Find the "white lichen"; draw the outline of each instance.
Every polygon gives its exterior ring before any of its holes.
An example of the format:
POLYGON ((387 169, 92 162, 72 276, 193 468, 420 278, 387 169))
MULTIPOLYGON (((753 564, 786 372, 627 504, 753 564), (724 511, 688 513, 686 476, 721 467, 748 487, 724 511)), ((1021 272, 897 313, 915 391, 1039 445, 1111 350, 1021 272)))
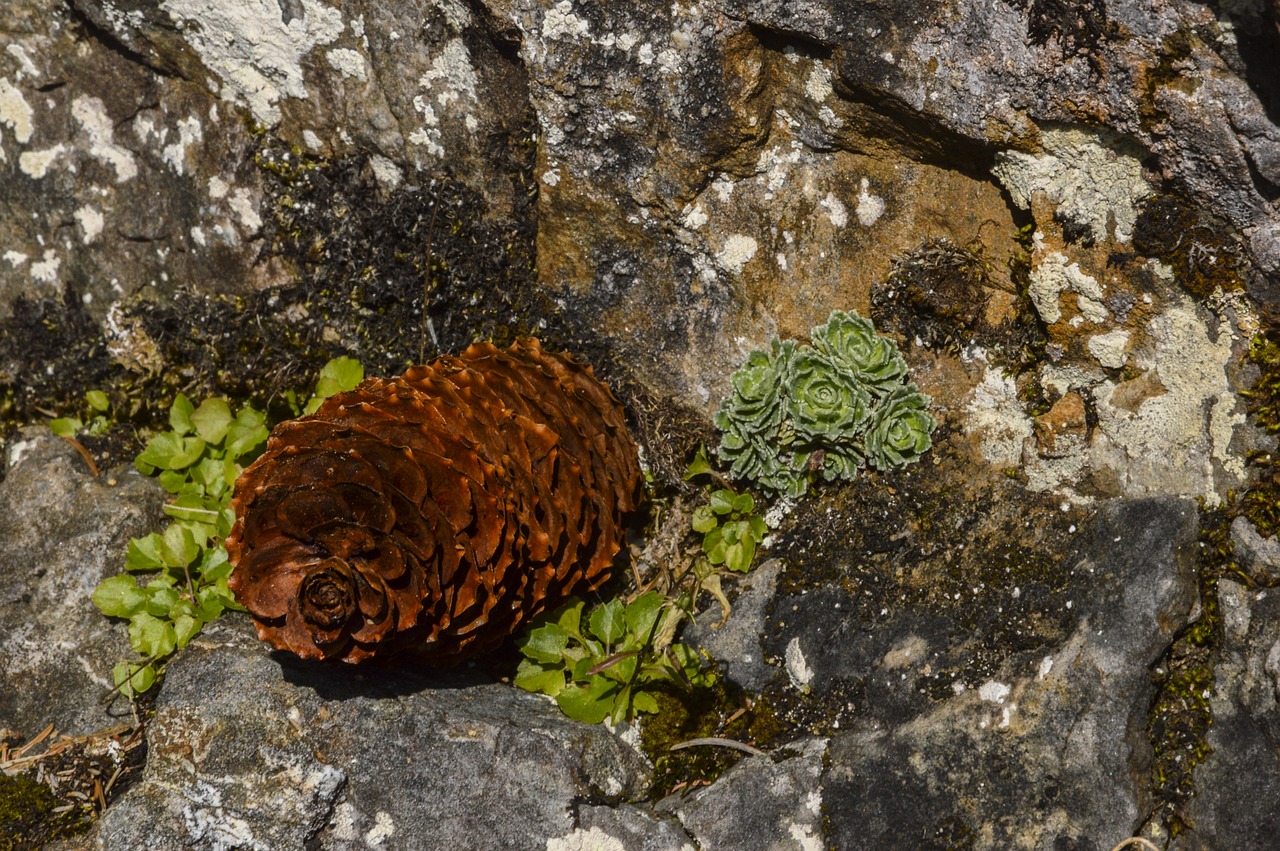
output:
POLYGON ((162 159, 167 163, 180 175, 185 173, 186 150, 190 145, 203 140, 203 130, 198 118, 191 116, 178 122, 178 140, 164 147, 162 151, 162 159))
POLYGON ((1106 320, 1108 313, 1102 303, 1103 295, 1102 287, 1097 280, 1080 269, 1077 263, 1069 262, 1067 257, 1059 251, 1052 251, 1039 258, 1029 276, 1029 295, 1037 312, 1046 323, 1053 324, 1061 319, 1060 297, 1065 291, 1077 294, 1077 302, 1082 316, 1090 322, 1100 323, 1106 320))
POLYGON ((565 37, 576 38, 586 37, 589 33, 589 22, 583 18, 574 14, 572 0, 559 0, 545 15, 542 27, 542 39, 549 40, 565 37))
POLYGON ((30 268, 30 275, 32 279, 40 283, 53 284, 57 282, 61 260, 53 249, 45 249, 41 260, 33 263, 30 268))
POLYGON ((6 79, 0 77, 0 124, 8 125, 18 143, 25 144, 30 141, 33 131, 34 112, 19 90, 6 79))
POLYGON ((988 367, 981 382, 975 389, 973 398, 966 407, 966 430, 977 437, 982 455, 991 464, 1006 468, 1021 464, 1025 441, 1032 435, 1032 424, 1017 396, 1017 389, 1012 377, 995 367, 988 367))
POLYGON ((733 274, 741 274, 743 267, 756 255, 758 248, 757 240, 749 236, 738 234, 733 234, 727 238, 722 248, 715 256, 717 264, 723 269, 733 274))
POLYGON ((72 102, 72 116, 79 124, 89 140, 88 151, 89 155, 111 166, 115 170, 117 183, 124 183, 137 175, 138 171, 133 152, 115 143, 113 122, 107 114, 102 99, 89 96, 78 96, 72 102))
POLYGON ((83 205, 74 212, 73 216, 81 227, 83 244, 88 245, 95 241, 104 228, 105 220, 102 212, 88 205, 83 205))
POLYGON ((832 225, 837 228, 841 228, 845 227, 848 221, 848 212, 843 202, 832 193, 828 192, 826 196, 818 203, 827 213, 832 225))
POLYGON ((382 845, 395 834, 396 830, 394 822, 389 812, 378 810, 374 818, 374 824, 370 830, 365 833, 364 838, 365 842, 376 847, 382 845))
POLYGON ((1129 332, 1119 329, 1108 333, 1093 336, 1087 342, 1087 348, 1102 366, 1115 369, 1122 367, 1127 359, 1127 347, 1130 336, 1129 332))
POLYGON ((19 156, 19 167, 22 172, 33 179, 42 179, 56 158, 65 151, 64 145, 58 144, 48 149, 24 151, 19 156))
POLYGON ((392 190, 398 187, 403 181, 403 172, 393 161, 384 156, 376 154, 369 159, 370 166, 380 186, 387 190, 392 190))
POLYGON ((626 845, 619 839, 609 834, 600 828, 594 826, 587 830, 576 828, 570 833, 560 837, 548 838, 546 842, 546 851, 627 851, 626 845))
POLYGON ((785 649, 784 654, 785 668, 793 686, 798 689, 806 689, 810 684, 815 676, 814 672, 809 666, 800 646, 799 638, 792 638, 785 649))
POLYGON ((1041 193, 1057 204, 1059 211, 1067 220, 1089 228, 1094 238, 1100 242, 1108 238, 1108 220, 1114 222, 1114 239, 1123 243, 1131 238, 1137 215, 1136 203, 1151 191, 1142 175, 1141 158, 1115 134, 1072 128, 1042 130, 1042 154, 1031 154, 1012 150, 999 153, 991 172, 1009 192, 1013 202, 1024 209, 1030 209, 1032 194, 1041 193))
POLYGON ((1147 328, 1148 345, 1131 355, 1137 368, 1157 377, 1163 391, 1135 402, 1124 400, 1126 387, 1105 380, 1094 389, 1099 424, 1092 449, 1094 467, 1111 467, 1121 478, 1126 495, 1163 494, 1205 498, 1211 505, 1220 502, 1213 464, 1216 458, 1230 476, 1240 477, 1244 465, 1232 462, 1229 446, 1237 426, 1245 421, 1225 373, 1231 357, 1233 333, 1224 323, 1214 335, 1190 302, 1172 307, 1152 319, 1147 328))
POLYGON ((832 77, 828 67, 820 62, 815 62, 810 73, 806 79, 804 89, 807 96, 818 103, 824 101, 833 94, 832 77))
POLYGON ((364 57, 359 51, 348 48, 335 48, 326 52, 326 59, 329 65, 343 77, 366 82, 368 78, 367 65, 364 57))
POLYGON ((1011 693, 1011 686, 992 680, 986 682, 978 688, 978 697, 984 701, 999 704, 1003 704, 1006 698, 1011 693))
POLYGON ((860 189, 855 210, 857 218, 862 226, 869 227, 875 224, 885 212, 885 202, 882 198, 873 194, 869 191, 869 180, 865 177, 861 179, 860 189))
POLYGON ((285 22, 276 0, 240 0, 230 3, 219 0, 163 0, 161 6, 183 32, 183 37, 223 85, 222 95, 246 103, 258 122, 269 126, 277 124, 281 116, 279 102, 284 97, 307 98, 301 61, 314 49, 337 40, 344 27, 341 11, 316 0, 299 0, 302 13, 285 22))

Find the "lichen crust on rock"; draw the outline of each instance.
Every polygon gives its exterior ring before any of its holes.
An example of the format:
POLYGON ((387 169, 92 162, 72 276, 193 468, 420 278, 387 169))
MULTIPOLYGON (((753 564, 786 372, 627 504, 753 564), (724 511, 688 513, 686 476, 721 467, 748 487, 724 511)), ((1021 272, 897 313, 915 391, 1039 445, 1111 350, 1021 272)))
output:
POLYGON ((254 618, 261 638, 302 657, 357 662, 412 647, 426 664, 444 666, 498 645, 528 619, 572 594, 593 590, 606 582, 623 540, 627 517, 638 505, 641 481, 637 451, 617 400, 589 369, 567 356, 544 351, 536 340, 523 338, 505 350, 477 342, 460 355, 413 368, 397 379, 368 379, 353 391, 332 397, 313 414, 277 426, 263 455, 240 476, 233 505, 237 518, 226 547, 235 568, 229 585, 254 618))

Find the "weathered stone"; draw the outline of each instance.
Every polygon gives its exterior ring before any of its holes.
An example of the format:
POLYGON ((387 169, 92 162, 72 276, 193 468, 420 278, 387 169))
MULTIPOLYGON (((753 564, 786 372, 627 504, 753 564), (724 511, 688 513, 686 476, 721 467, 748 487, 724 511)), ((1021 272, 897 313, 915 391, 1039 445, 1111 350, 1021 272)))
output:
POLYGON ((158 73, 102 42, 110 31, 89 29, 69 6, 21 2, 7 7, 5 32, 0 35, 0 214, 0 317, 9 315, 15 297, 60 299, 68 290, 102 322, 113 302, 141 290, 168 294, 180 282, 216 281, 219 288, 245 289, 274 280, 271 264, 255 264, 259 251, 261 182, 252 155, 253 140, 240 116, 202 85, 158 73))
POLYGON ((716 659, 724 674, 743 688, 752 691, 760 691, 777 671, 766 662, 761 637, 764 629, 766 608, 774 596, 777 578, 781 566, 775 559, 753 568, 751 572, 737 581, 738 593, 734 601, 730 618, 721 625, 723 614, 720 606, 713 603, 700 614, 684 634, 686 640, 703 649, 716 659))
POLYGON ((401 669, 358 674, 344 667, 312 666, 287 656, 265 654, 244 618, 234 618, 209 628, 170 664, 148 732, 149 757, 143 778, 100 821, 88 844, 95 848, 287 848, 358 849, 371 847, 489 849, 495 847, 545 850, 548 838, 567 835, 575 829, 574 807, 580 802, 616 801, 642 796, 648 770, 644 758, 604 728, 570 722, 549 702, 506 685, 470 683, 465 674, 450 677, 401 669))
POLYGON ((1251 572, 1255 572, 1261 578, 1272 581, 1280 581, 1280 539, 1263 537, 1246 517, 1241 516, 1232 521, 1230 532, 1235 551, 1251 572))
POLYGON ((7 449, 8 474, 0 484, 0 636, 0 674, 7 685, 0 693, 0 726, 31 738, 49 723, 68 736, 85 735, 130 719, 127 703, 105 707, 100 700, 112 689, 112 666, 133 655, 124 625, 104 618, 89 600, 98 582, 121 571, 128 538, 147 533, 159 523, 163 490, 131 469, 114 469, 93 478, 83 458, 68 443, 40 426, 24 431, 7 449))
POLYGON ((692 851, 696 848, 687 832, 674 819, 658 817, 641 808, 627 805, 613 807, 584 805, 578 808, 578 820, 581 826, 568 836, 548 839, 547 851, 662 851, 692 851))
POLYGON ((1214 718, 1206 739, 1209 750, 1194 771, 1196 793, 1186 811, 1188 830, 1169 846, 1178 851, 1204 851, 1221 848, 1267 848, 1280 833, 1280 810, 1276 805, 1276 778, 1280 776, 1280 711, 1277 707, 1277 694, 1280 687, 1280 597, 1271 590, 1252 590, 1225 578, 1217 586, 1223 617, 1223 647, 1215 662, 1213 687, 1208 697, 1214 718))
POLYGON ((778 848, 811 851, 825 847, 822 839, 823 793, 821 782, 826 741, 821 739, 806 739, 794 743, 771 757, 750 757, 737 764, 710 786, 687 795, 674 795, 659 802, 658 809, 675 813, 702 849, 735 849, 739 851, 773 851, 778 848))
MULTIPOLYGON (((804 684, 818 694, 852 680, 863 684, 859 710, 831 741, 823 795, 835 845, 846 849, 914 846, 943 839, 973 841, 975 848, 1049 848, 1067 839, 1109 848, 1144 823, 1150 751, 1145 722, 1153 691, 1148 670, 1189 615, 1196 593, 1194 566, 1197 519, 1193 506, 1183 501, 1165 499, 1103 505, 1068 555, 1072 576, 1060 601, 1068 629, 1061 638, 1045 643, 1033 637, 1043 627, 1030 620, 1009 625, 1010 638, 1025 646, 992 665, 973 658, 945 690, 934 681, 934 672, 948 670, 966 641, 966 613, 891 612, 873 627, 848 620, 857 603, 833 589, 778 600, 787 625, 775 640, 778 654, 785 646, 789 672, 805 671, 804 684)), ((978 597, 967 609, 989 606, 978 597)))

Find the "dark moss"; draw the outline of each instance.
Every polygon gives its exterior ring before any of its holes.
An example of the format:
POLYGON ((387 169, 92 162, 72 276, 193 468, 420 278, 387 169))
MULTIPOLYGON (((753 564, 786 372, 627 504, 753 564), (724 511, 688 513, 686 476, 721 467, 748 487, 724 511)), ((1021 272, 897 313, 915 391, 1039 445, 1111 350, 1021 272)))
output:
MULTIPOLYGON (((917 344, 955 354, 972 345, 982 346, 997 360, 1019 371, 1042 354, 1045 339, 1043 329, 1026 293, 1026 280, 1021 283, 1018 315, 993 324, 986 319, 986 308, 993 291, 996 269, 979 244, 959 246, 944 238, 928 239, 895 260, 887 279, 872 287, 871 316, 879 330, 892 334, 905 344, 917 344)), ((1020 286, 1015 274, 1021 270, 1011 267, 1009 272, 1015 286, 1020 286)))
MULTIPOLYGON (((260 135, 256 159, 266 179, 263 263, 291 271, 291 283, 242 296, 213 294, 183 287, 167 298, 135 299, 124 304, 116 323, 133 328, 142 368, 132 373, 108 352, 104 333, 70 289, 61 301, 18 302, 12 317, 0 323, 0 408, 3 430, 52 415, 84 415, 83 392, 97 388, 108 392, 116 421, 144 427, 161 423, 176 391, 198 398, 212 393, 265 405, 284 416, 283 390, 309 388, 320 365, 342 353, 361 359, 370 374, 393 374, 424 358, 459 350, 478 337, 504 342, 555 323, 555 312, 533 284, 532 153, 524 151, 524 169, 510 179, 520 187, 520 207, 497 215, 485 199, 445 173, 389 192, 380 189, 363 154, 331 162, 314 159, 260 135)), ((121 461, 138 449, 133 443, 119 447, 121 461)))
POLYGON ((1229 226, 1200 211, 1173 195, 1162 194, 1149 197, 1142 202, 1134 228, 1133 247, 1142 255, 1161 259, 1172 267, 1175 280, 1192 294, 1202 299, 1213 295, 1215 291, 1232 292, 1243 290, 1242 263, 1239 248, 1232 238, 1229 226))
MULTIPOLYGON (((787 565, 779 581, 780 595, 798 596, 824 588, 840 589, 840 617, 869 631, 904 617, 929 629, 944 629, 934 643, 948 649, 931 663, 931 672, 922 676, 918 688, 921 699, 944 700, 954 695, 954 683, 977 686, 995 674, 1011 658, 1031 655, 1066 638, 1075 620, 1067 606, 1076 562, 1062 551, 1086 515, 1082 509, 1061 510, 1060 501, 1047 494, 1029 494, 1018 481, 1002 476, 974 480, 961 457, 950 449, 945 434, 935 435, 934 455, 923 462, 892 473, 871 475, 845 488, 830 490, 798 506, 770 552, 787 565)), ((777 611, 770 617, 771 629, 781 630, 787 613, 777 611)))
POLYGON ((655 767, 651 790, 652 798, 660 798, 676 790, 708 784, 743 757, 743 752, 724 747, 701 746, 672 750, 672 746, 697 738, 720 737, 750 744, 750 705, 742 693, 721 677, 713 687, 689 691, 667 690, 653 692, 660 708, 657 714, 645 716, 641 728, 641 745, 655 767))
POLYGON ((1053 41, 1058 43, 1064 55, 1092 54, 1108 35, 1108 22, 1105 2, 1100 0, 1014 0, 1014 5, 1025 10, 1028 18, 1028 36, 1033 44, 1043 46, 1053 41))
POLYGON ((1152 671, 1156 690, 1149 716, 1148 736, 1153 748, 1152 789, 1154 804, 1153 818, 1158 820, 1175 836, 1190 826, 1181 815, 1195 793, 1195 769, 1210 753, 1207 736, 1214 719, 1208 698, 1213 688, 1215 661, 1221 644, 1222 618, 1217 592, 1218 580, 1228 572, 1236 572, 1229 530, 1234 511, 1231 506, 1209 509, 1202 506, 1199 556, 1200 616, 1177 635, 1164 659, 1152 671))
POLYGON ((83 808, 64 804, 47 785, 39 782, 28 773, 11 776, 0 774, 0 851, 23 851, 40 848, 52 841, 74 837, 87 829, 92 807, 83 808))

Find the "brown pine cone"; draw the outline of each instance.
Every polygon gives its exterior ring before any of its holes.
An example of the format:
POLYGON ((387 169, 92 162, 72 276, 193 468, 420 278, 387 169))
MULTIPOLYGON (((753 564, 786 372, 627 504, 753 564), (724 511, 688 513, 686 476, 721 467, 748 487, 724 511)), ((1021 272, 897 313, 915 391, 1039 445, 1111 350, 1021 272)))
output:
POLYGON ((368 379, 353 391, 329 398, 314 414, 280 424, 272 433, 265 452, 237 480, 233 505, 237 519, 225 545, 234 566, 229 587, 255 619, 260 638, 300 656, 356 662, 415 646, 430 664, 448 665, 498 645, 530 618, 572 594, 594 590, 609 578, 614 557, 623 543, 626 515, 636 508, 642 486, 636 451, 617 400, 589 369, 566 356, 544 352, 537 340, 524 338, 503 352, 487 342, 474 344, 459 357, 445 357, 395 379, 368 379))

